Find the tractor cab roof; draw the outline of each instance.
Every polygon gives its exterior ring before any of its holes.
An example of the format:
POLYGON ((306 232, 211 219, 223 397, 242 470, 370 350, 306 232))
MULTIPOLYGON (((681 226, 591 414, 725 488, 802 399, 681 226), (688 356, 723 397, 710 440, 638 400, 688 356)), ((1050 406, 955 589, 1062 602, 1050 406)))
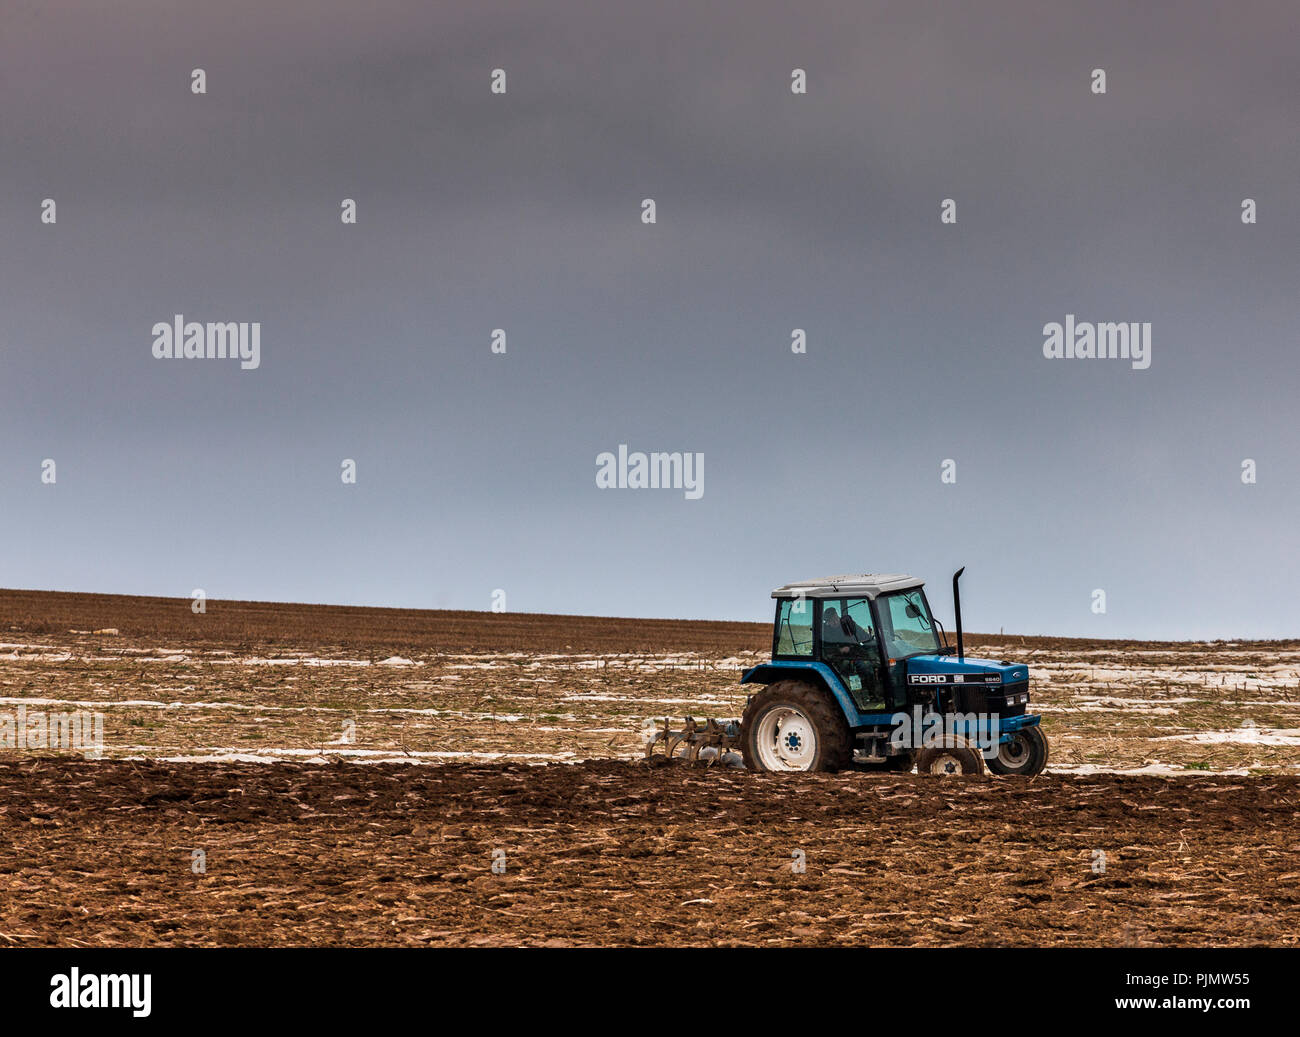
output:
POLYGON ((772 598, 791 598, 801 596, 811 598, 863 597, 873 599, 883 593, 920 587, 924 584, 923 580, 902 574, 860 574, 856 575, 843 575, 791 583, 772 591, 772 598))

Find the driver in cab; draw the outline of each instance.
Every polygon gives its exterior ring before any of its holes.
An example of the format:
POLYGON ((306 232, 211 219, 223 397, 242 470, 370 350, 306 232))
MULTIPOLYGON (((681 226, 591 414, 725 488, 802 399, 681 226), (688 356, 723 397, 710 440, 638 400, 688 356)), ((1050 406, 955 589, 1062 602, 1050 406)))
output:
POLYGON ((850 654, 852 646, 864 646, 873 641, 873 634, 868 630, 864 630, 850 615, 841 616, 836 608, 828 606, 823 615, 823 642, 827 649, 835 654, 846 656, 850 654))
POLYGON ((827 658, 836 660, 835 665, 846 678, 852 673, 859 678, 865 704, 883 707, 879 672, 879 657, 874 632, 863 628, 848 614, 841 616, 835 607, 826 607, 823 613, 823 653, 827 658))

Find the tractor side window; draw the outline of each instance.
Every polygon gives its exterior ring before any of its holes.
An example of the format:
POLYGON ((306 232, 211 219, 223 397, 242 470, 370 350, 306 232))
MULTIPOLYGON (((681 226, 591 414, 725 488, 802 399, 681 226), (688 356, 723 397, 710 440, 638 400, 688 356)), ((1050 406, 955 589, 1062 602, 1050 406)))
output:
POLYGON ((777 616, 776 654, 782 656, 811 656, 813 652, 813 623, 814 603, 809 599, 782 599, 779 604, 777 616))
POLYGON ((874 649, 875 639, 870 603, 867 599, 826 600, 823 605, 823 645, 857 645, 868 644, 874 649))

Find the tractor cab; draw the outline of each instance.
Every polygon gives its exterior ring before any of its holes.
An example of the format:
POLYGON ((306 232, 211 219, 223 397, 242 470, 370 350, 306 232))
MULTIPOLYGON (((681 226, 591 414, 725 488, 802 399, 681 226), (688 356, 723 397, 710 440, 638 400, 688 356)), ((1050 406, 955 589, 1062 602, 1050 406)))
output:
POLYGON ((788 585, 772 592, 777 601, 772 654, 773 660, 814 662, 831 669, 861 712, 868 713, 905 708, 909 703, 906 678, 906 662, 913 657, 939 658, 943 647, 920 581, 902 577, 883 577, 869 585, 851 578, 788 585))

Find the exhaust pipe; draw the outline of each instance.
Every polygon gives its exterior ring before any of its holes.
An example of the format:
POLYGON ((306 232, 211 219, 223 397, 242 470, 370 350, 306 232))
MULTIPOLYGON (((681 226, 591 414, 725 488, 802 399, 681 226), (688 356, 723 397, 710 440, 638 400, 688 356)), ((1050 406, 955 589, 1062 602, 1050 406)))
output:
POLYGON ((962 618, 959 587, 959 580, 964 572, 964 566, 955 572, 952 579, 958 660, 964 660, 964 650, 962 618))

